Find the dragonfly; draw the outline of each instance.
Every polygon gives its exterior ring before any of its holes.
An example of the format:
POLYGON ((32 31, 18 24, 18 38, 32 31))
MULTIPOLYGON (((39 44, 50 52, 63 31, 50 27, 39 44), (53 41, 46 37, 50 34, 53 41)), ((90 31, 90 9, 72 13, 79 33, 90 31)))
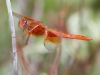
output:
POLYGON ((62 38, 66 38, 73 39, 84 40, 88 41, 92 40, 92 39, 85 36, 72 34, 68 34, 66 33, 60 32, 56 30, 49 28, 43 24, 43 23, 39 21, 34 19, 35 18, 30 18, 26 16, 13 12, 13 15, 19 18, 20 20, 18 22, 18 27, 22 29, 23 29, 24 33, 23 32, 22 38, 23 38, 27 36, 26 40, 23 46, 21 47, 25 47, 28 43, 29 39, 31 35, 37 38, 38 38, 44 35, 45 36, 44 39, 44 46, 45 46, 47 50, 51 51, 54 50, 59 47, 59 46, 61 42, 62 38))

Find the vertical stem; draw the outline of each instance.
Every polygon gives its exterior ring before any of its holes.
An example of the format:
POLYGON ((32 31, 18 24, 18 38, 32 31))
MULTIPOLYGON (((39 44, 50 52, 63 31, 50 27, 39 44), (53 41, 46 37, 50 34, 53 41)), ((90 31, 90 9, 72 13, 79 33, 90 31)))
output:
POLYGON ((84 6, 85 0, 80 0, 79 9, 79 18, 80 30, 82 30, 83 26, 83 11, 82 11, 84 6))
POLYGON ((12 45, 13 59, 13 65, 14 71, 14 75, 18 75, 18 68, 17 65, 18 67, 17 62, 17 55, 16 42, 16 38, 14 24, 14 19, 13 19, 11 5, 10 0, 6 0, 6 3, 9 17, 9 21, 11 33, 12 41, 12 45))
POLYGON ((57 73, 59 64, 61 53, 61 44, 56 53, 56 55, 53 62, 50 67, 48 75, 59 75, 57 73))

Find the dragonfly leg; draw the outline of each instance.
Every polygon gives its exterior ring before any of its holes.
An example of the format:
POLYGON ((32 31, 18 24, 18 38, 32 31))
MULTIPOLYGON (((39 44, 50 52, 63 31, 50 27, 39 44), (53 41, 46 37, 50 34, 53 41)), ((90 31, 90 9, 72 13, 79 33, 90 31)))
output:
POLYGON ((23 38, 28 34, 30 33, 27 32, 23 34, 22 37, 23 38))
POLYGON ((22 48, 26 46, 28 43, 30 36, 30 34, 28 34, 28 36, 24 44, 23 46, 22 44, 22 48))

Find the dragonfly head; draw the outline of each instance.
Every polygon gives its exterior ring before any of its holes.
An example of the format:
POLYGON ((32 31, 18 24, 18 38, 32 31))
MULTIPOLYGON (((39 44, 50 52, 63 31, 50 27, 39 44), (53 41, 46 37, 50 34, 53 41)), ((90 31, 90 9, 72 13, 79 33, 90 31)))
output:
POLYGON ((27 20, 23 19, 19 20, 18 24, 19 28, 24 29, 27 27, 27 20))

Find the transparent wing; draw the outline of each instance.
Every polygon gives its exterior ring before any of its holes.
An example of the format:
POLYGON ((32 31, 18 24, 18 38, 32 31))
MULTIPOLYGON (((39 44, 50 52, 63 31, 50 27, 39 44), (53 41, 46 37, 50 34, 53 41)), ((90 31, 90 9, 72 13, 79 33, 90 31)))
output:
POLYGON ((47 50, 51 51, 55 50, 58 46, 59 47, 61 40, 61 38, 57 36, 57 35, 52 32, 48 30, 45 32, 44 47, 45 46, 47 50))
POLYGON ((25 20, 37 22, 38 21, 32 18, 30 18, 26 16, 13 12, 12 12, 14 16, 15 16, 20 19, 25 19, 25 20))
POLYGON ((39 36, 32 35, 30 39, 31 39, 30 42, 30 43, 34 43, 35 44, 37 42, 42 38, 43 38, 43 35, 39 36))
POLYGON ((31 34, 33 35, 34 41, 35 41, 40 38, 45 34, 45 27, 40 25, 37 25, 33 29, 31 29, 31 34), (35 40, 36 39, 36 40, 35 40))

